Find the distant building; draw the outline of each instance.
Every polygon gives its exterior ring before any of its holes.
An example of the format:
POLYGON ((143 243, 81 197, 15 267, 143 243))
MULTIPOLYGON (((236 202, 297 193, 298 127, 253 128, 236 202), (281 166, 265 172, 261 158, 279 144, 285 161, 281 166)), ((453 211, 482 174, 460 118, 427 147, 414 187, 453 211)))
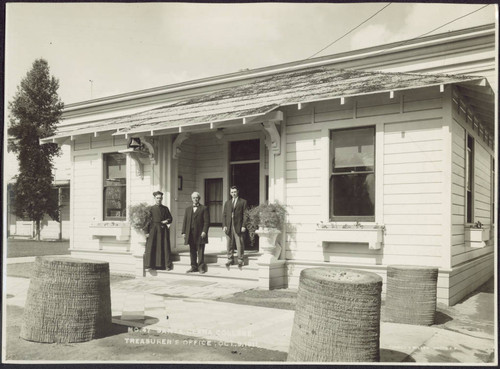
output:
POLYGON ((376 272, 385 277, 386 267, 394 263, 439 266, 438 301, 452 305, 494 275, 494 204, 495 179, 494 166, 496 70, 495 26, 488 25, 291 63, 240 72, 67 105, 57 134, 44 140, 71 147, 70 248, 72 255, 109 261, 113 271, 142 275, 142 255, 138 254, 127 219, 127 206, 141 202, 152 202, 152 191, 161 190, 175 219, 171 228, 173 252, 186 252, 180 232, 180 223, 192 191, 199 190, 210 209, 212 223, 208 252, 224 250, 224 236, 220 226, 221 204, 228 198, 230 185, 237 184, 250 205, 277 200, 288 206, 287 225, 279 242, 285 247, 266 283, 273 287, 297 287, 300 270, 313 266, 340 266, 376 272), (131 138, 139 138, 145 148, 140 153, 126 148, 131 138))
MULTIPOLYGON (((70 178, 71 168, 69 147, 63 147, 63 151, 61 157, 56 157, 54 161, 55 167, 53 190, 57 191, 59 200, 61 222, 53 221, 50 216, 46 215, 41 223, 41 239, 48 240, 69 240, 70 217, 69 201, 70 193, 70 178)), ((7 237, 16 238, 34 238, 36 229, 35 222, 26 219, 22 219, 13 214, 11 205, 12 199, 11 185, 14 183, 13 175, 17 172, 17 165, 16 159, 13 153, 7 153, 9 163, 4 165, 10 167, 4 172, 7 174, 4 178, 7 183, 6 190, 7 192, 5 197, 7 201, 6 211, 7 237), (15 163, 16 168, 12 168, 15 163)), ((4 164, 8 160, 4 160, 4 164)))

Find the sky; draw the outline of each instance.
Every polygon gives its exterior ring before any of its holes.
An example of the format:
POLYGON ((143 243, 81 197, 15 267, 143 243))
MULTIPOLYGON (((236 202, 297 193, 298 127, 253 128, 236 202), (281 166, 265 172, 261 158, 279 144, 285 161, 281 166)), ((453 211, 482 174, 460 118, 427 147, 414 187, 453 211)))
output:
MULTIPOLYGON (((66 105, 73 103, 234 72, 307 59, 382 9, 387 3, 251 3, 247 4, 173 3, 7 3, 5 33, 5 81, 4 122, 8 122, 8 102, 12 100, 18 86, 37 58, 48 60, 51 74, 60 80, 59 95, 66 105)), ((480 8, 486 4, 393 3, 350 34, 316 56, 321 56, 418 37, 457 18, 480 8)), ((436 34, 495 22, 496 6, 491 5, 430 34, 436 34)), ((10 178, 18 172, 14 153, 4 153, 4 178, 10 178)))
MULTIPOLYGON (((52 75, 60 80, 59 97, 67 104, 207 77, 305 59, 311 56, 384 7, 387 3, 301 3, 202 4, 190 3, 8 3, 6 7, 5 102, 11 101, 19 84, 36 59, 43 58, 48 61, 52 75)), ((456 18, 482 7, 484 4, 393 3, 362 26, 318 55, 322 56, 365 47, 417 37, 456 18)), ((438 30, 434 34, 495 22, 496 7, 492 4, 477 12, 438 30)))

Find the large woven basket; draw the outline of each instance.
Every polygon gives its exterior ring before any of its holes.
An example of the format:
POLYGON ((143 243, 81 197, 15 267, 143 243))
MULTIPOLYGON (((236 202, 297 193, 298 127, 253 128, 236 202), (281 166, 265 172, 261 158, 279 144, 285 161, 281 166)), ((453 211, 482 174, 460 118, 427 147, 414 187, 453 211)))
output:
POLYGON ((338 268, 310 268, 302 271, 300 277, 296 308, 288 357, 287 361, 304 362, 374 362, 379 361, 380 317, 382 278, 374 273, 338 268))
POLYGON ((387 269, 387 288, 385 306, 385 320, 390 322, 420 325, 434 325, 436 309, 438 267, 402 265, 390 265, 387 269))
POLYGON ((55 343, 81 342, 105 336, 111 327, 111 309, 109 263, 90 260, 76 259, 68 257, 37 257, 35 264, 28 291, 20 337, 26 340, 38 342, 55 343))

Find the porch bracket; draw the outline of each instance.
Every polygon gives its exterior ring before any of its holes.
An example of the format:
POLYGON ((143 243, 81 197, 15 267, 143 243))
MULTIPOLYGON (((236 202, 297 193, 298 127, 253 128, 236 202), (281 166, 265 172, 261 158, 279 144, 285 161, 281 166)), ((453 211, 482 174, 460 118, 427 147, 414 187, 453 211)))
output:
POLYGON ((265 134, 265 143, 268 148, 272 150, 275 155, 280 155, 281 151, 281 139, 280 134, 276 126, 276 121, 267 121, 262 123, 265 134))
POLYGON ((182 151, 180 147, 183 142, 188 139, 191 135, 191 133, 187 132, 181 132, 176 138, 173 143, 172 145, 173 151, 172 155, 174 159, 178 159, 182 151))
POLYGON ((149 153, 149 157, 151 165, 153 165, 157 164, 157 159, 156 161, 157 153, 156 147, 157 145, 155 141, 152 137, 144 137, 143 142, 144 145, 147 149, 149 153))
POLYGON ((136 149, 130 148, 123 150, 119 150, 118 152, 126 154, 129 157, 135 162, 136 166, 136 176, 140 176, 142 180, 144 177, 144 164, 149 164, 153 165, 156 164, 156 154, 157 150, 154 149, 156 145, 153 139, 149 137, 144 137, 146 138, 142 138, 142 142, 141 147, 136 149))

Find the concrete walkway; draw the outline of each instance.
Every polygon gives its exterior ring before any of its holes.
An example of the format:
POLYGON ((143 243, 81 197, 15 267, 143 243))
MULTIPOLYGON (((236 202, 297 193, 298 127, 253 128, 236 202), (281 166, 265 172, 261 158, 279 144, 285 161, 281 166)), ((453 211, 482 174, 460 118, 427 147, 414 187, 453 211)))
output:
MULTIPOLYGON (((143 330, 159 338, 168 333, 177 333, 192 337, 192 342, 186 343, 195 345, 207 341, 220 341, 227 345, 244 345, 288 352, 294 315, 294 311, 220 302, 213 299, 253 288, 251 284, 240 281, 219 282, 195 280, 187 278, 177 277, 167 280, 155 281, 143 279, 124 280, 112 284, 111 290, 113 322, 143 330)), ((480 292, 462 303, 447 309, 446 313, 455 315, 461 319, 449 316, 447 322, 429 327, 381 322, 381 362, 454 363, 470 363, 482 364, 496 360, 496 328, 493 311, 495 307, 494 294, 480 292), (468 317, 474 317, 472 321, 467 321, 468 317)), ((24 307, 29 283, 27 278, 6 277, 6 303, 24 307)))

